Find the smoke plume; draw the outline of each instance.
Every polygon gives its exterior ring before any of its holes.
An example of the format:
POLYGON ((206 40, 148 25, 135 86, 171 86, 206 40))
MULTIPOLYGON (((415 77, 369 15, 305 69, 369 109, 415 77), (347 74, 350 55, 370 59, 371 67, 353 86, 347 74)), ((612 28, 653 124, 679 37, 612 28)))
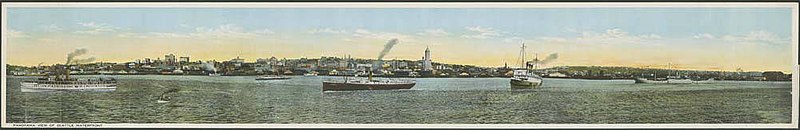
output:
POLYGON ((81 59, 74 59, 71 61, 75 64, 87 63, 95 61, 97 59, 94 57, 89 57, 91 58, 81 59))
POLYGON ((394 38, 394 39, 389 40, 385 45, 383 49, 380 53, 378 57, 378 60, 382 60, 383 57, 391 50, 394 45, 398 43, 398 39, 394 38))
POLYGON ((546 58, 541 61, 541 64, 546 64, 551 62, 557 59, 558 57, 558 53, 555 53, 548 55, 546 58))
POLYGON ((558 53, 554 53, 549 55, 545 58, 540 60, 541 59, 534 59, 533 61, 529 62, 528 63, 529 67, 530 66, 537 64, 545 64, 555 61, 558 57, 558 53))
POLYGON ((68 53, 67 58, 66 66, 67 65, 69 65, 71 63, 75 63, 77 64, 91 62, 95 60, 94 56, 86 59, 73 59, 76 57, 81 55, 86 54, 87 50, 88 49, 83 48, 79 48, 72 52, 68 53))

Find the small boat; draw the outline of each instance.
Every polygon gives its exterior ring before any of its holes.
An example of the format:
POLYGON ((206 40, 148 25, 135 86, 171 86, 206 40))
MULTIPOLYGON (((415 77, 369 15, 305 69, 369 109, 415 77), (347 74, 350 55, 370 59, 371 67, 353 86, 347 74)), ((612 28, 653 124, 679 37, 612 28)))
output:
POLYGON ((313 72, 309 73, 304 74, 304 76, 309 77, 314 77, 318 75, 317 73, 313 72))
POLYGON ((211 77, 218 77, 222 75, 219 73, 209 73, 208 75, 211 77))
POLYGON ((277 75, 266 75, 264 76, 260 76, 255 79, 258 80, 281 80, 290 79, 290 77, 283 76, 277 75))
POLYGON ((510 83, 512 88, 522 88, 520 89, 529 88, 535 88, 541 86, 543 82, 542 78, 535 74, 531 73, 526 70, 514 70, 514 74, 510 81, 510 83))
POLYGON ((162 93, 158 100, 157 99, 157 103, 164 103, 171 102, 169 101, 173 98, 168 96, 166 96, 170 93, 174 93, 179 91, 179 89, 173 88, 174 89, 170 89, 162 93))

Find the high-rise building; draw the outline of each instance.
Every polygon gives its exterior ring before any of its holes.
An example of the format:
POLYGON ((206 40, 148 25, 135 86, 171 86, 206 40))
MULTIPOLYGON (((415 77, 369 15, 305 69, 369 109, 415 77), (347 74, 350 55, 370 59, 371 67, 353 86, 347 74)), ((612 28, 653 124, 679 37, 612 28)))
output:
POLYGON ((423 59, 423 70, 428 71, 433 70, 431 55, 431 53, 429 49, 429 48, 426 47, 425 53, 423 59))
POLYGON ((258 62, 256 63, 268 63, 268 59, 260 58, 259 57, 256 61, 258 62))
POLYGON ((244 63, 244 59, 241 59, 238 55, 237 57, 231 60, 230 61, 230 62, 237 63, 244 63))
POLYGON ((180 57, 179 59, 179 63, 186 63, 190 62, 190 57, 180 57))
POLYGON ((172 54, 167 54, 169 55, 165 55, 165 60, 164 62, 169 65, 173 65, 176 64, 177 58, 176 60, 176 56, 172 54))

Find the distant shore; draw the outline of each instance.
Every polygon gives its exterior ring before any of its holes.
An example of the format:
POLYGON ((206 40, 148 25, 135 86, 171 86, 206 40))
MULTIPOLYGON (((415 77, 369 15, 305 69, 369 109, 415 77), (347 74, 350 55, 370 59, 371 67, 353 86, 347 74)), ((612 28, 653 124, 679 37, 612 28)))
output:
MULTIPOLYGON (((415 77, 405 76, 376 75, 373 75, 373 77, 396 78, 510 78, 510 76, 419 76, 415 77)), ((561 77, 543 76, 543 78, 564 79, 572 79, 595 80, 632 80, 633 77, 628 78, 622 77, 592 77, 588 76, 580 77, 561 77)), ((132 73, 124 74, 96 74, 70 74, 73 75, 153 75, 176 76, 209 76, 206 74, 172 74, 150 73, 140 73, 130 74, 132 73)), ((260 76, 265 74, 242 74, 226 75, 224 74, 220 76, 260 76)), ((722 81, 770 81, 768 80, 746 80, 726 79, 722 79, 722 81)), ((334 76, 338 77, 347 76, 352 77, 356 75, 317 75, 320 76, 334 76)), ((43 75, 13 75, 16 76, 45 76, 43 75)), ((303 76, 305 75, 291 74, 285 76, 303 76)), ((365 77, 367 76, 360 75, 357 77, 365 77)), ((783 79, 778 81, 784 81, 783 79)), ((719 78, 715 80, 720 80, 719 78)))

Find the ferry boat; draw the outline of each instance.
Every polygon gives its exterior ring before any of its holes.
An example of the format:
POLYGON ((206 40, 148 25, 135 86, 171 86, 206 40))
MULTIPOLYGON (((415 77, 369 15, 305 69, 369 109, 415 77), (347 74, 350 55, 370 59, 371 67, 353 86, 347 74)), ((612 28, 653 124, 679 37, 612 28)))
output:
POLYGON ((323 81, 322 91, 341 91, 362 90, 383 90, 406 89, 410 89, 415 86, 416 82, 415 80, 408 80, 388 79, 384 79, 378 80, 372 78, 372 73, 370 73, 368 78, 357 78, 349 79, 348 77, 344 77, 345 79, 341 81, 323 81))
POLYGON ((260 76, 255 79, 257 80, 281 80, 290 79, 290 77, 275 75, 266 75, 264 76, 260 76))
POLYGON ((64 90, 83 91, 87 90, 90 91, 115 91, 117 87, 117 83, 116 79, 110 78, 83 79, 70 78, 67 73, 65 76, 61 77, 62 76, 48 77, 38 78, 37 80, 23 81, 21 83, 21 87, 23 92, 52 91, 64 90))

